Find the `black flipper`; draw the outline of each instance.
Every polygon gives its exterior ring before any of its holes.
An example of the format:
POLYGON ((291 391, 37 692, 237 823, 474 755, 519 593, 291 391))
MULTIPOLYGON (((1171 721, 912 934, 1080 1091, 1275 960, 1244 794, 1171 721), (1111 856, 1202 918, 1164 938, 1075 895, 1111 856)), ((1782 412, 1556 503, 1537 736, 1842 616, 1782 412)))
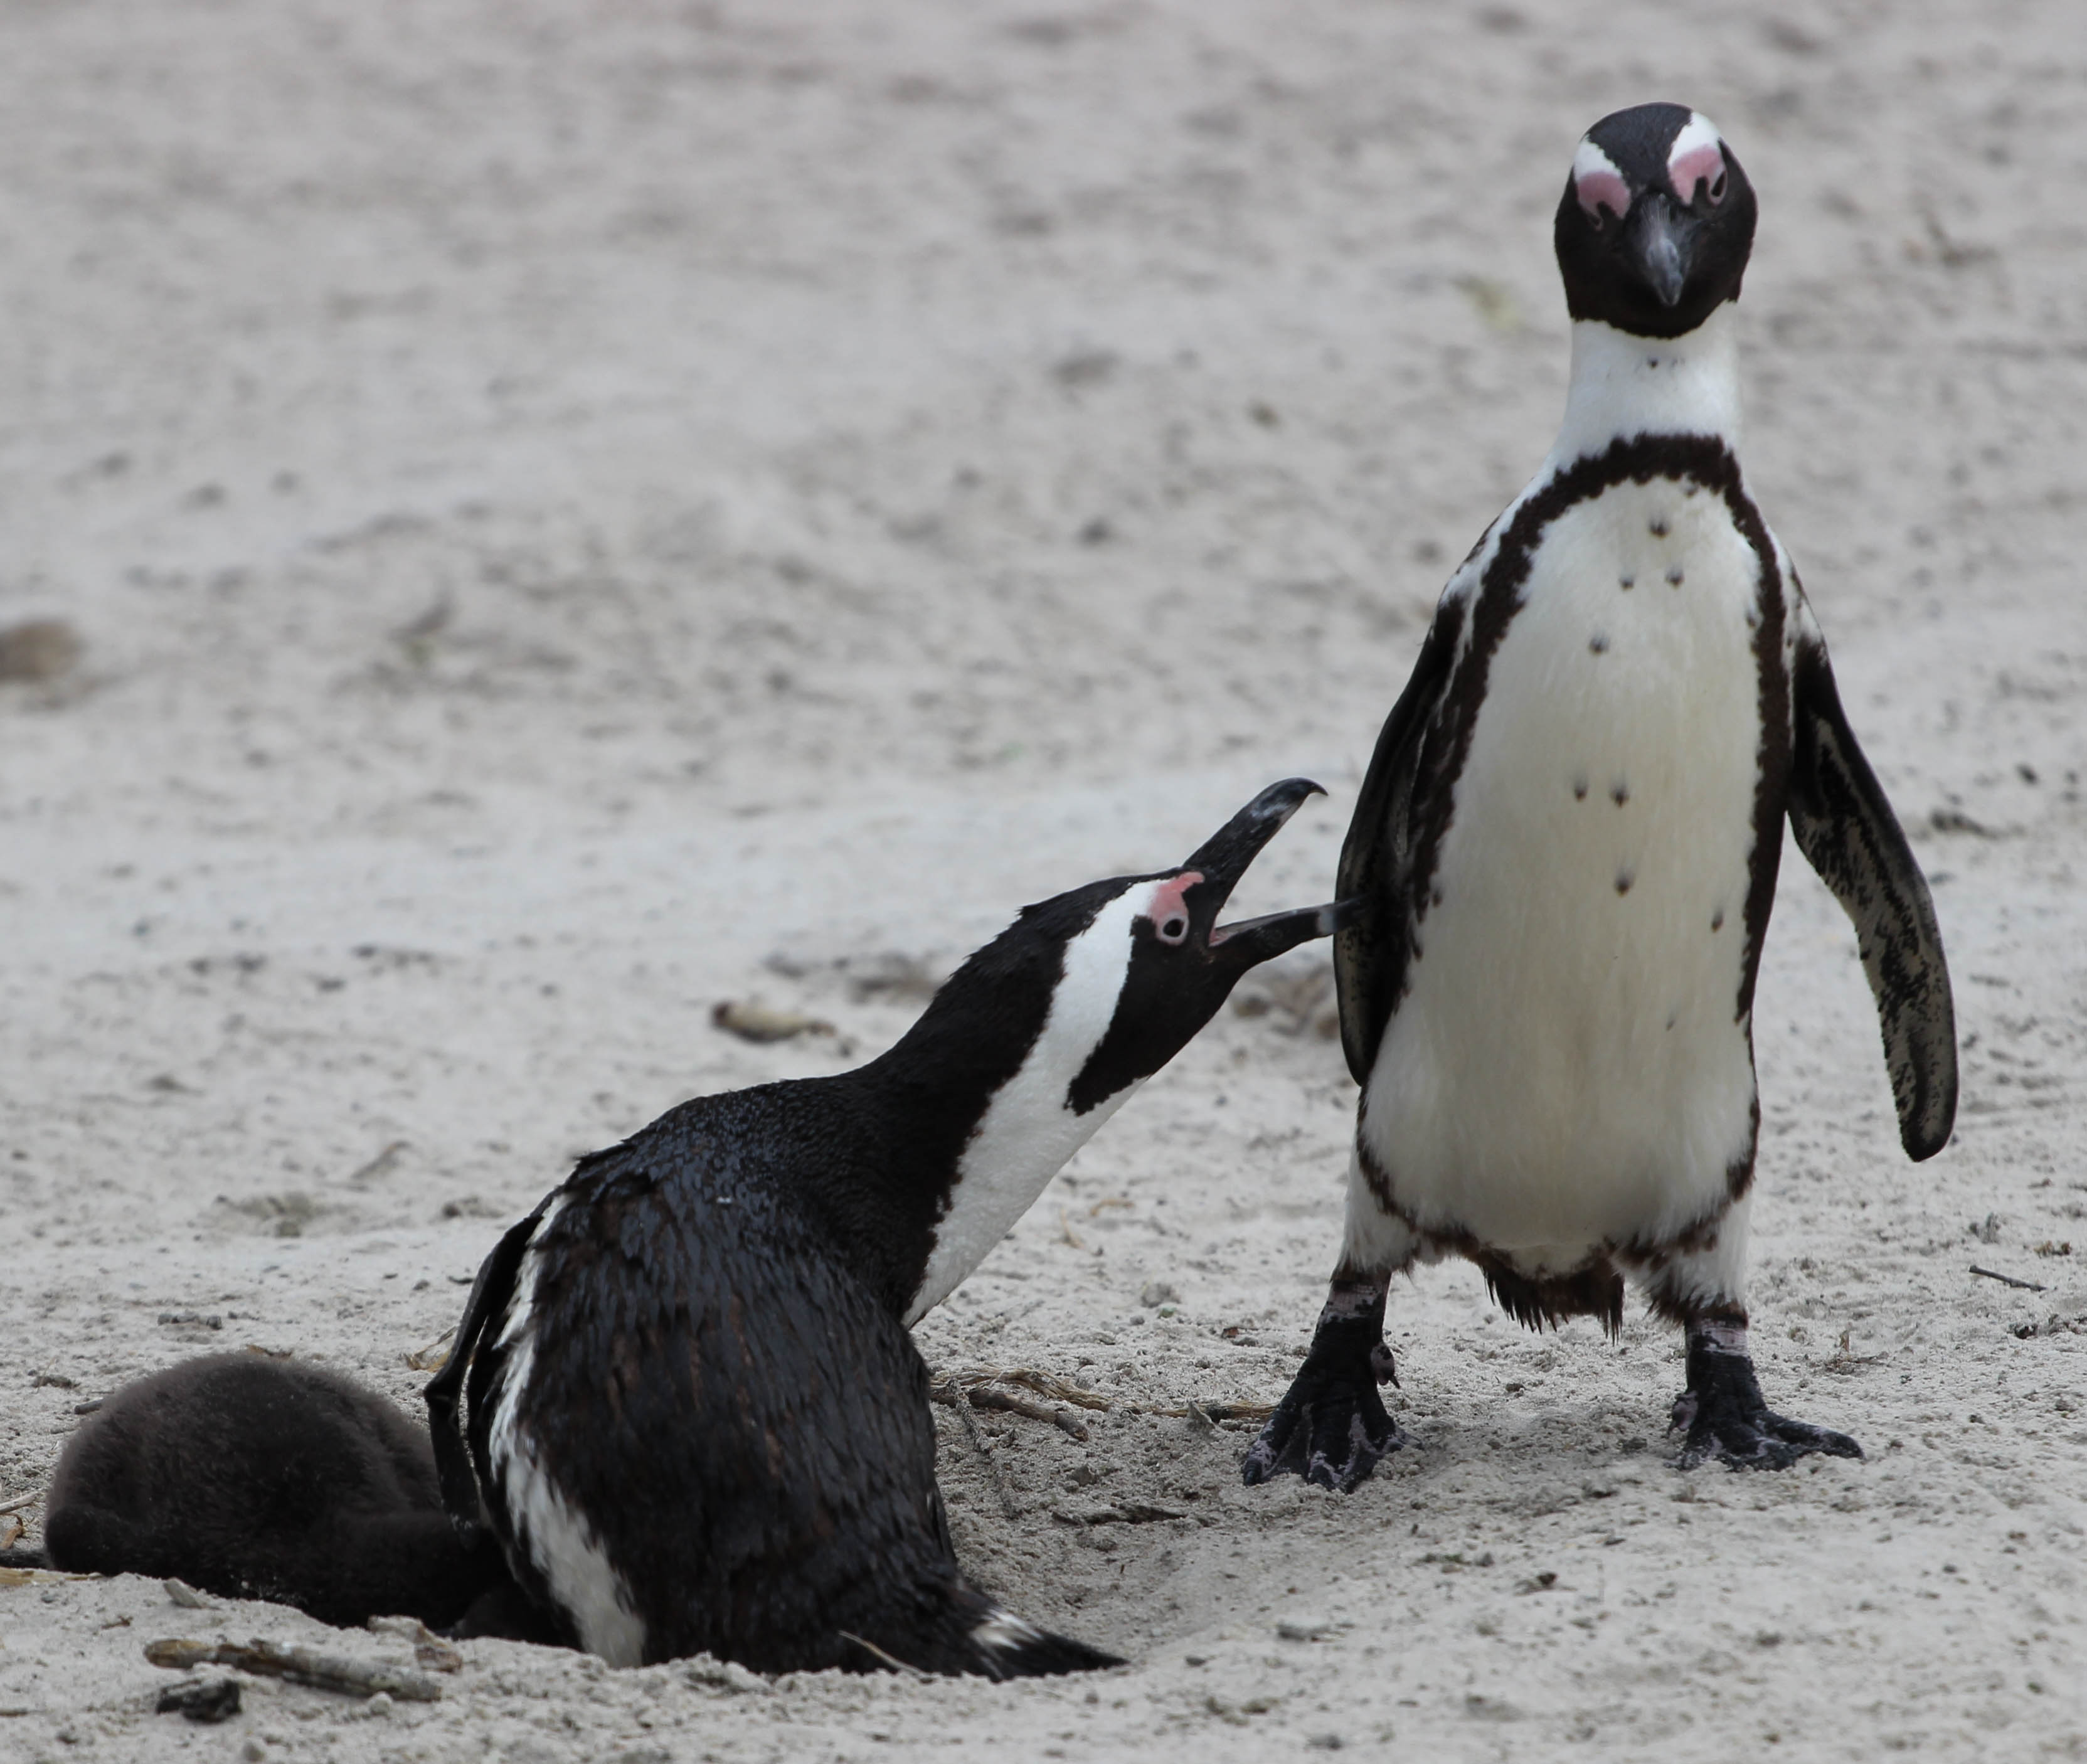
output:
POLYGON ((480 1338, 492 1318, 506 1309, 523 1255, 553 1197, 547 1196, 530 1214, 508 1231, 482 1263, 470 1293, 446 1364, 424 1390, 442 1502, 462 1540, 468 1546, 476 1541, 482 1530, 479 1489, 463 1434, 459 1407, 465 1377, 480 1338))
POLYGON ((1809 630, 1799 636, 1793 670, 1794 764, 1787 815, 1799 848, 1844 908, 1857 930, 1862 960, 1877 1004, 1888 1068, 1906 1152, 1915 1162, 1931 1157, 1948 1143, 1958 1095, 1953 993, 1929 890, 1895 816, 1847 724, 1824 644, 1809 630))
POLYGON ((1411 869, 1411 793, 1423 737, 1448 677, 1463 619, 1460 604, 1445 608, 1432 626, 1407 683, 1382 727, 1342 848, 1338 872, 1338 897, 1355 907, 1332 941, 1343 1049, 1356 1083, 1366 1085, 1382 1033, 1403 986, 1411 925, 1407 893, 1411 869))

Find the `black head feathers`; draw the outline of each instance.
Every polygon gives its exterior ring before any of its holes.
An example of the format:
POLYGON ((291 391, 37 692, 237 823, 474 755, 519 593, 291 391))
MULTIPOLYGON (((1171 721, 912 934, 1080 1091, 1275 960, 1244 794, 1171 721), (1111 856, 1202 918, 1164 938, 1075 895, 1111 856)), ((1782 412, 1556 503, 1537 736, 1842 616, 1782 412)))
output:
POLYGON ((1578 146, 1555 220, 1555 245, 1572 318, 1603 322, 1632 335, 1667 339, 1693 331, 1720 304, 1738 298, 1758 215, 1753 188, 1714 124, 1701 114, 1681 105, 1657 102, 1613 113, 1590 128, 1578 146))

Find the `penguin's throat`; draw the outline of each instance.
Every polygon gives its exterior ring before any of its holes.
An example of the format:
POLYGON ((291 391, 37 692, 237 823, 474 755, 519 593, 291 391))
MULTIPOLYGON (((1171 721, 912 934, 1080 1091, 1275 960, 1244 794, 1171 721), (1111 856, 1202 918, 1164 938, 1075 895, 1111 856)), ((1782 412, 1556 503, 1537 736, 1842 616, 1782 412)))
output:
POLYGON ((1070 1089, 1108 1032, 1124 985, 1133 919, 1150 914, 1158 883, 1135 887, 1104 905, 1090 926, 1068 946, 1045 1023, 1016 1073, 990 1096, 958 1158, 921 1282, 907 1310, 909 1325, 941 1300, 984 1259, 1065 1163, 1137 1087, 1134 1083, 1084 1109, 1074 1104, 1070 1089))
POLYGON ((1697 329, 1671 340, 1636 336, 1597 320, 1577 320, 1573 326, 1572 369, 1565 412, 1552 459, 1560 467, 1603 451, 1619 438, 1662 434, 1715 436, 1737 454, 1741 421, 1735 314, 1729 302, 1719 305, 1697 329))

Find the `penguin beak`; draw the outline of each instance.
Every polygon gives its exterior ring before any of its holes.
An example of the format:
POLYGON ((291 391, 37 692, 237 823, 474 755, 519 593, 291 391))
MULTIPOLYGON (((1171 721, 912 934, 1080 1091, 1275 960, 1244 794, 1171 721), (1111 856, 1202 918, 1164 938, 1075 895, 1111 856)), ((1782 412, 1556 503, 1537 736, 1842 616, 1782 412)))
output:
POLYGON ((1700 224, 1693 215, 1678 207, 1663 191, 1650 191, 1632 207, 1622 242, 1629 263, 1663 306, 1671 310, 1679 303, 1692 267, 1696 236, 1700 224))
POLYGON ((1201 872, 1203 880, 1187 891, 1184 897, 1205 948, 1214 958, 1221 949, 1227 965, 1240 972, 1312 939, 1332 934, 1342 923, 1340 907, 1329 905, 1281 912, 1219 927, 1215 918, 1256 856, 1311 796, 1325 793, 1314 781, 1291 778, 1265 788, 1193 854, 1180 868, 1201 872))

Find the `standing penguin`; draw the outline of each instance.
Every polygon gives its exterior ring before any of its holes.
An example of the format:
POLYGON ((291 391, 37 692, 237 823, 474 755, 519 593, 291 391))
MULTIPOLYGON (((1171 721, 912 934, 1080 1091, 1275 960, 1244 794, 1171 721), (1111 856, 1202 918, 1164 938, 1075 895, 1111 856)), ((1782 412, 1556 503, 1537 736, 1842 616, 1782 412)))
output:
POLYGON ((906 1330, 981 1261, 1078 1147, 1201 1028, 1252 966, 1334 929, 1332 908, 1312 908, 1218 928, 1215 918, 1252 859, 1317 786, 1294 779, 1265 791, 1176 870, 1093 883, 1034 907, 964 964, 896 1046, 857 1071, 702 1098, 681 1105, 621 1145, 590 1157, 493 1250, 472 1292, 449 1363, 427 1392, 446 1502, 468 1540, 481 1522, 498 1537, 515 1577, 569 1638, 615 1664, 648 1664, 703 1651, 768 1672, 886 1664, 1005 1677, 1109 1666, 1110 1656, 1032 1627, 966 1582, 958 1568, 937 1482, 926 1370, 906 1330))
POLYGON ((1626 1273, 1686 1335, 1687 1387, 1671 1417, 1687 1435, 1677 1463, 1783 1468, 1806 1453, 1861 1456, 1853 1439, 1770 1412, 1748 1356, 1743 1271, 1759 1120, 1750 1014, 1787 817, 1799 847, 1851 916, 1878 1009, 1904 1149, 1918 1161, 1948 1141, 1957 1092, 1953 997, 1927 887, 1842 712, 1824 643, 1789 561, 1746 489, 1737 455, 1739 404, 1734 312, 1756 220, 1755 193, 1714 125, 1688 108, 1658 103, 1607 116, 1580 141, 1554 226, 1573 330, 1571 384, 1561 432, 1543 468, 1451 578, 1410 681, 1381 731, 1340 861, 1346 921, 1334 948, 1344 1050, 1361 1087, 1342 1254, 1306 1361, 1243 1467, 1250 1484, 1284 1471, 1350 1490, 1404 1439, 1376 1389, 1394 1375, 1381 1327, 1391 1275, 1453 1254, 1478 1263, 1497 1303, 1531 1328, 1585 1313, 1620 1330, 1626 1273))

